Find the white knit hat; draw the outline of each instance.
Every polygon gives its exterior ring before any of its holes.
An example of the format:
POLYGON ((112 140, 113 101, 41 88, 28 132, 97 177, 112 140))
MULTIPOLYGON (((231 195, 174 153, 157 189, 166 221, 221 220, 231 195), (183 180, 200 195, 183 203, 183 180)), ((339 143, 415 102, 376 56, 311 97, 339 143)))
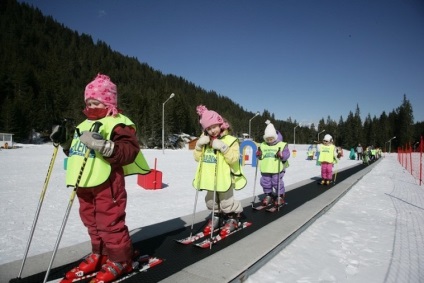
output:
POLYGON ((271 138, 277 139, 277 133, 275 128, 273 124, 268 120, 265 122, 267 125, 267 126, 265 130, 263 138, 265 139, 273 137, 271 138))
POLYGON ((324 141, 331 142, 333 138, 332 137, 331 135, 327 134, 326 134, 323 139, 324 141))

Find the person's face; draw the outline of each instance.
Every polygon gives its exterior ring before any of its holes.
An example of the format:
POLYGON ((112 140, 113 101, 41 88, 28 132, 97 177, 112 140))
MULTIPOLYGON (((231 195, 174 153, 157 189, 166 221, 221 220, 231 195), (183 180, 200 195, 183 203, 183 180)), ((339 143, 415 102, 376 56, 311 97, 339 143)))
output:
POLYGON ((220 125, 218 124, 214 124, 216 125, 213 125, 205 129, 207 132, 209 136, 214 137, 218 136, 220 134, 221 130, 220 125))
POLYGON ((268 137, 266 138, 265 139, 266 143, 270 144, 274 143, 276 139, 273 137, 268 137))
POLYGON ((101 102, 95 99, 87 99, 86 104, 87 108, 94 109, 92 108, 96 108, 105 109, 106 107, 106 105, 105 105, 101 102))

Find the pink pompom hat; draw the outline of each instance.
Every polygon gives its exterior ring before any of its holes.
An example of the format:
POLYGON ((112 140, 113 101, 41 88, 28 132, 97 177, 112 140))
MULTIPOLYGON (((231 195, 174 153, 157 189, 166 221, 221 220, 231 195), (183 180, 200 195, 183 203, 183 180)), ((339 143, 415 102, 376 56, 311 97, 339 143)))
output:
POLYGON ((109 111, 108 111, 107 115, 112 115, 114 116, 118 114, 117 103, 117 86, 110 80, 109 76, 99 73, 94 80, 89 83, 86 87, 84 97, 86 102, 89 99, 95 99, 99 101, 104 104, 109 111))
POLYGON ((211 126, 216 124, 220 125, 221 129, 228 129, 229 127, 228 123, 216 112, 211 110, 208 110, 205 105, 200 105, 196 107, 197 114, 199 115, 200 119, 199 121, 201 125, 204 130, 211 126))

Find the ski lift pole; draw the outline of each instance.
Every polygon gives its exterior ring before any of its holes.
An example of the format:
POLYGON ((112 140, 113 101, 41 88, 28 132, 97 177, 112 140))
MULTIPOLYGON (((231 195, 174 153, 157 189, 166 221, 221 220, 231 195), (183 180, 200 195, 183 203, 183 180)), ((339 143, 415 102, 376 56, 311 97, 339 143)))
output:
MULTIPOLYGON (((81 179, 84 172, 85 167, 91 151, 91 149, 87 148, 85 153, 83 162, 80 169, 74 188, 71 194, 65 214, 62 224, 60 228, 58 237, 55 244, 50 262, 45 275, 43 283, 46 283, 51 269, 58 249, 68 218, 76 195, 77 190, 78 190, 81 179)), ((93 132, 98 132, 100 127, 103 124, 99 122, 95 122, 92 127, 93 128, 93 132)))
POLYGON ((39 218, 39 216, 48 186, 50 178, 53 168, 57 155, 59 144, 53 143, 54 147, 53 153, 49 166, 47 173, 41 193, 36 211, 30 233, 27 243, 19 273, 17 278, 20 279, 22 274, 23 270, 28 254, 29 249, 31 244, 35 229, 36 226, 39 218))

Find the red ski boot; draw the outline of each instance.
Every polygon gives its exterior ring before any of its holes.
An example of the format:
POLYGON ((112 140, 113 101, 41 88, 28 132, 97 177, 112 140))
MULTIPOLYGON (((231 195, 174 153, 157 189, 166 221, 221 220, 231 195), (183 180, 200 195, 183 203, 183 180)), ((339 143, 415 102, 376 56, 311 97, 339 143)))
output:
POLYGON ((100 270, 103 264, 105 264, 107 260, 107 256, 106 255, 102 255, 96 254, 92 254, 88 255, 78 266, 67 272, 63 281, 64 282, 68 282, 68 280, 71 280, 82 277, 89 274, 100 270))
POLYGON ((209 235, 211 232, 213 230, 217 229, 220 225, 219 226, 220 219, 219 214, 215 214, 213 217, 213 229, 212 228, 212 216, 208 221, 207 225, 204 227, 203 232, 205 235, 209 235))
POLYGON ((221 228, 220 232, 220 236, 224 238, 225 237, 232 232, 237 229, 239 225, 238 217, 235 213, 231 213, 225 216, 229 217, 225 220, 225 223, 223 227, 221 228))
POLYGON ((123 275, 124 275, 133 271, 132 261, 120 263, 108 260, 103 266, 101 270, 97 273, 96 277, 89 282, 92 283, 106 283, 114 281, 123 275))
POLYGON ((285 203, 285 195, 281 194, 283 195, 278 196, 276 200, 275 201, 275 206, 281 206, 285 205, 286 201, 285 203))

